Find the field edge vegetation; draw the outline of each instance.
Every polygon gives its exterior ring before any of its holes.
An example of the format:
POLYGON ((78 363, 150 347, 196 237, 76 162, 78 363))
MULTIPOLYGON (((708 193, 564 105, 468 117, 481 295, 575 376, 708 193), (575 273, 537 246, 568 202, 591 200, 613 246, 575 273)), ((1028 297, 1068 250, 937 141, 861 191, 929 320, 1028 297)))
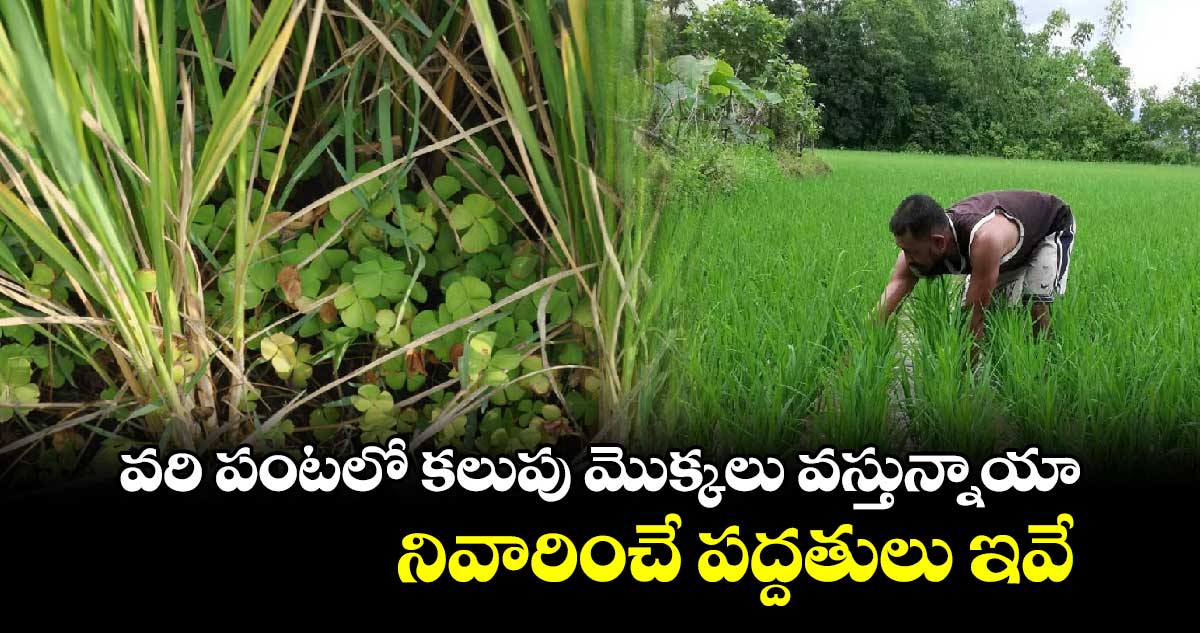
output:
POLYGON ((471 0, 402 0, 388 3, 312 0, 182 0, 164 3, 97 0, 78 13, 52 3, 14 0, 0 10, 0 319, 0 474, 8 483, 37 484, 81 476, 112 476, 122 452, 152 448, 209 451, 246 445, 299 457, 306 444, 344 455, 362 444, 406 436, 411 452, 433 446, 487 454, 624 436, 630 425, 630 403, 640 361, 638 319, 649 283, 640 265, 654 233, 634 131, 645 116, 647 64, 653 61, 643 3, 471 0))

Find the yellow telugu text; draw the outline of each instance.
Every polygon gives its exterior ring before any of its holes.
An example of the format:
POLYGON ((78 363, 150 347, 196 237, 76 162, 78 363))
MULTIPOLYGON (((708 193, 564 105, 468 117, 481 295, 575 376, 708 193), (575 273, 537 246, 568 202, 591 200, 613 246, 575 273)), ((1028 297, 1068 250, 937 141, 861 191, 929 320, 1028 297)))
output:
MULTIPOLYGON (((783 606, 791 600, 787 585, 804 575, 811 580, 825 583, 846 580, 863 583, 880 574, 894 582, 941 582, 949 575, 955 556, 944 540, 890 539, 880 547, 863 538, 855 538, 853 525, 842 524, 831 533, 809 530, 810 543, 801 543, 800 531, 793 526, 774 536, 760 532, 744 534, 740 526, 731 526, 718 534, 703 532, 698 535, 705 548, 695 564, 699 577, 708 582, 738 582, 750 577, 763 584, 759 600, 767 606, 783 606)), ((512 536, 457 536, 452 554, 434 535, 410 533, 401 541, 406 552, 398 561, 398 576, 403 583, 434 583, 447 572, 456 583, 487 582, 496 577, 501 565, 512 573, 528 566, 535 577, 545 582, 564 582, 578 571, 594 582, 612 582, 627 572, 637 582, 674 582, 684 566, 674 537, 683 524, 679 515, 671 512, 661 524, 637 525, 638 543, 627 547, 611 536, 598 535, 577 546, 570 538, 554 532, 539 536, 532 549, 523 538, 512 536)), ((1010 535, 977 535, 970 543, 970 552, 976 552, 969 569, 976 580, 992 583, 1061 582, 1069 575, 1074 558, 1067 540, 1067 531, 1075 526, 1071 514, 1060 514, 1053 525, 1029 525, 1030 544, 1024 545, 1010 535)))

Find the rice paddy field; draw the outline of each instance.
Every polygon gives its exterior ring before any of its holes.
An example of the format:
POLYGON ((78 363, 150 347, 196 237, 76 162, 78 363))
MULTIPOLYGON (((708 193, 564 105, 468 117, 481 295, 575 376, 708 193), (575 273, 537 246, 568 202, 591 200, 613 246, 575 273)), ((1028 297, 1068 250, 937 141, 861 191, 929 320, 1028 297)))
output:
POLYGON ((953 451, 975 458, 1037 444, 1046 453, 1070 454, 1093 466, 1142 469, 1180 466, 1194 470, 1200 437, 1200 220, 1200 170, 1182 167, 1050 162, 839 151, 817 152, 832 171, 809 179, 785 175, 769 155, 746 150, 733 161, 742 178, 724 195, 698 196, 672 209, 661 236, 652 275, 671 288, 661 323, 670 340, 651 430, 640 438, 647 446, 703 445, 720 454, 801 449, 826 445, 855 450, 871 443, 888 452, 953 451), (886 224, 898 202, 912 192, 929 193, 944 206, 979 191, 1006 188, 1038 189, 1055 193, 1072 205, 1078 225, 1066 296, 1053 306, 1051 341, 1036 340, 1027 309, 997 309, 987 316, 983 361, 975 373, 965 370, 970 339, 964 314, 955 309, 961 278, 921 283, 886 327, 871 326, 868 316, 883 291, 898 251, 886 224))

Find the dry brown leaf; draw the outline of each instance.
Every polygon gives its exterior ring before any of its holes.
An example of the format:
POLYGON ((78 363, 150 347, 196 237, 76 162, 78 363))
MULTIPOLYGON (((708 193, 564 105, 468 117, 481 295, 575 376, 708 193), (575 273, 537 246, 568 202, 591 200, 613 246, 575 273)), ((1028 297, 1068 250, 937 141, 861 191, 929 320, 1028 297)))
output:
POLYGON ((335 305, 331 302, 327 302, 321 306, 319 313, 323 321, 327 324, 332 324, 337 318, 337 310, 335 305))
POLYGON ((270 228, 274 228, 285 222, 291 215, 291 213, 284 211, 276 211, 267 214, 266 221, 270 228))
POLYGON ((301 226, 309 226, 318 223, 328 212, 330 203, 326 202, 320 205, 311 213, 307 214, 295 222, 301 226))
MULTIPOLYGON (((284 293, 287 302, 294 307, 297 301, 302 295, 301 282, 298 271, 294 265, 285 265, 279 271, 276 281, 280 288, 284 293)), ((333 304, 324 304, 330 306, 333 304)))
POLYGON ((449 349, 449 360, 450 364, 456 364, 458 360, 463 354, 464 348, 462 343, 456 343, 449 349))
POLYGON ((410 349, 406 354, 407 371, 411 374, 422 375, 427 375, 427 371, 425 365, 425 355, 423 349, 410 349))
POLYGON ((288 219, 295 215, 291 212, 282 210, 269 213, 266 218, 267 223, 272 230, 281 225, 286 223, 285 230, 294 231, 299 231, 312 225, 327 211, 327 205, 324 205, 316 211, 305 215, 288 222, 288 219))

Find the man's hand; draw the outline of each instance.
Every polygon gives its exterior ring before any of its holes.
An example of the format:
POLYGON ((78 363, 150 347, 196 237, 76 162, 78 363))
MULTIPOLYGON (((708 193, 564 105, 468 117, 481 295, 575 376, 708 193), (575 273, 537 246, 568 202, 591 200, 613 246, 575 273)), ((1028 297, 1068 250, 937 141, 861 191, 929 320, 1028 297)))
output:
POLYGON ((900 251, 888 282, 872 315, 872 321, 878 325, 884 324, 890 316, 898 307, 903 300, 912 290, 919 280, 912 272, 903 251, 900 251))
POLYGON ((970 351, 968 372, 973 372, 977 370, 980 364, 981 350, 980 345, 978 340, 972 340, 970 351))

